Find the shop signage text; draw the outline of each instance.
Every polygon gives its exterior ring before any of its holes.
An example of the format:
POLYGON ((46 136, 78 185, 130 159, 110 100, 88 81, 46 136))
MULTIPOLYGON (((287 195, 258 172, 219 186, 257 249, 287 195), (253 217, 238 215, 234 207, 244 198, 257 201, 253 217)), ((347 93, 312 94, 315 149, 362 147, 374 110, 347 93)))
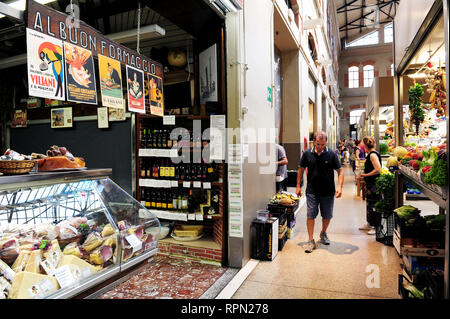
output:
POLYGON ((78 28, 66 23, 68 16, 65 14, 30 0, 27 1, 28 15, 28 27, 32 29, 92 51, 95 58, 99 54, 104 55, 141 70, 158 76, 163 77, 162 65, 124 46, 110 40, 93 28, 81 21, 78 28))

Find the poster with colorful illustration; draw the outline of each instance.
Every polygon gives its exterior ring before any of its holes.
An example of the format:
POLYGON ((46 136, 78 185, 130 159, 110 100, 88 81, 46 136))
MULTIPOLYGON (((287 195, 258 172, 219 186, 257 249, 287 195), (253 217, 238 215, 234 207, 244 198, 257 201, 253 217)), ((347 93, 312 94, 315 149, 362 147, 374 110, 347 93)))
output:
POLYGON ((99 73, 101 88, 102 104, 104 107, 119 108, 124 109, 123 98, 122 85, 121 66, 120 61, 112 59, 108 57, 98 54, 99 73))
POLYGON ((27 28, 27 58, 28 80, 28 86, 29 96, 59 100, 65 101, 65 94, 63 46, 62 41, 31 29, 27 28))
POLYGON ((149 92, 150 108, 151 114, 153 114, 159 116, 163 116, 164 114, 163 90, 162 78, 152 75, 153 74, 148 74, 149 92))
POLYGON ((11 123, 11 128, 20 128, 27 127, 27 110, 25 109, 21 110, 15 110, 13 113, 11 123))
POLYGON ((144 72, 138 69, 131 67, 127 65, 126 68, 127 83, 128 103, 128 110, 133 112, 144 113, 145 115, 145 106, 144 83, 144 72))
POLYGON ((66 88, 67 100, 73 102, 92 104, 97 104, 97 96, 95 76, 94 63, 92 52, 81 47, 64 42, 65 71, 66 73, 66 88))
POLYGON ((51 109, 51 128, 59 128, 72 127, 73 125, 72 113, 72 109, 73 108, 70 107, 66 108, 57 108, 51 109))

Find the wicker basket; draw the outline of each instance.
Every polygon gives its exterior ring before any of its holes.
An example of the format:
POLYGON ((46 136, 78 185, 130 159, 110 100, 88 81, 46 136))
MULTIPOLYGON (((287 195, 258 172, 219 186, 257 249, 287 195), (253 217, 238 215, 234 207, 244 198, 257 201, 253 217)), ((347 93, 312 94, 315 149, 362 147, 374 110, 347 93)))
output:
POLYGON ((36 161, 34 160, 0 160, 0 172, 6 175, 11 175, 24 174, 28 173, 32 170, 35 165, 36 161))

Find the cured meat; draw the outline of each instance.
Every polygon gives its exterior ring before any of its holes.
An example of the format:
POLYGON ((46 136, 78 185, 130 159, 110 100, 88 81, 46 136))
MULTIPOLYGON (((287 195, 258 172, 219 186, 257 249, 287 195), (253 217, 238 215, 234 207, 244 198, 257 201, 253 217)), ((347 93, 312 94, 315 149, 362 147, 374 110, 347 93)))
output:
POLYGON ((18 256, 20 252, 18 241, 16 238, 11 238, 0 242, 0 259, 4 261, 6 263, 10 265, 13 263, 18 256))
POLYGON ((111 247, 109 246, 101 246, 93 251, 90 255, 89 257, 89 261, 94 264, 98 265, 102 265, 103 264, 110 259, 113 255, 113 251, 111 247))
POLYGON ((80 258, 83 256, 83 252, 82 252, 80 247, 79 247, 78 243, 74 242, 69 244, 64 248, 63 254, 66 255, 73 255, 79 258, 80 258))
POLYGON ((89 252, 93 250, 102 244, 103 240, 101 236, 101 235, 96 232, 93 232, 89 234, 82 246, 83 249, 87 252, 89 252))
POLYGON ((68 158, 64 156, 56 156, 54 157, 48 157, 43 159, 39 159, 38 162, 38 170, 41 171, 50 171, 59 169, 64 168, 81 168, 85 167, 85 162, 82 158, 78 157, 74 158, 73 162, 68 158))

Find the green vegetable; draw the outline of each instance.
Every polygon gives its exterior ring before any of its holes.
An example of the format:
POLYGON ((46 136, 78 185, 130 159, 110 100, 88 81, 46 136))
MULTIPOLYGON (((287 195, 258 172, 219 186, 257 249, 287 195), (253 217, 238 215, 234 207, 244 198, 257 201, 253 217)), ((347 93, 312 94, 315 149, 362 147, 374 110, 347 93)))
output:
POLYGON ((408 283, 403 287, 409 292, 408 296, 411 298, 424 299, 424 292, 423 292, 416 288, 413 284, 409 283, 408 283))
POLYGON ((423 158, 423 162, 427 163, 427 165, 432 166, 434 163, 438 158, 438 156, 436 152, 432 149, 428 150, 430 151, 422 151, 423 158))
POLYGON ((417 208, 410 205, 404 205, 394 210, 394 211, 401 219, 406 220, 409 222, 413 219, 417 218, 419 216, 420 212, 417 208))
POLYGON ((47 245, 48 247, 49 241, 47 240, 41 240, 41 242, 39 248, 40 249, 46 249, 47 245))
POLYGON ((446 216, 443 214, 440 214, 436 215, 429 215, 424 217, 425 221, 426 219, 426 224, 429 228, 434 229, 441 229, 441 230, 445 229, 446 220, 446 216))
POLYGON ((434 184, 439 186, 443 186, 447 185, 448 181, 447 162, 441 159, 437 159, 432 166, 430 171, 425 175, 424 182, 428 184, 434 184))
POLYGON ((389 147, 387 143, 380 143, 380 154, 383 155, 388 154, 389 150, 389 147))

